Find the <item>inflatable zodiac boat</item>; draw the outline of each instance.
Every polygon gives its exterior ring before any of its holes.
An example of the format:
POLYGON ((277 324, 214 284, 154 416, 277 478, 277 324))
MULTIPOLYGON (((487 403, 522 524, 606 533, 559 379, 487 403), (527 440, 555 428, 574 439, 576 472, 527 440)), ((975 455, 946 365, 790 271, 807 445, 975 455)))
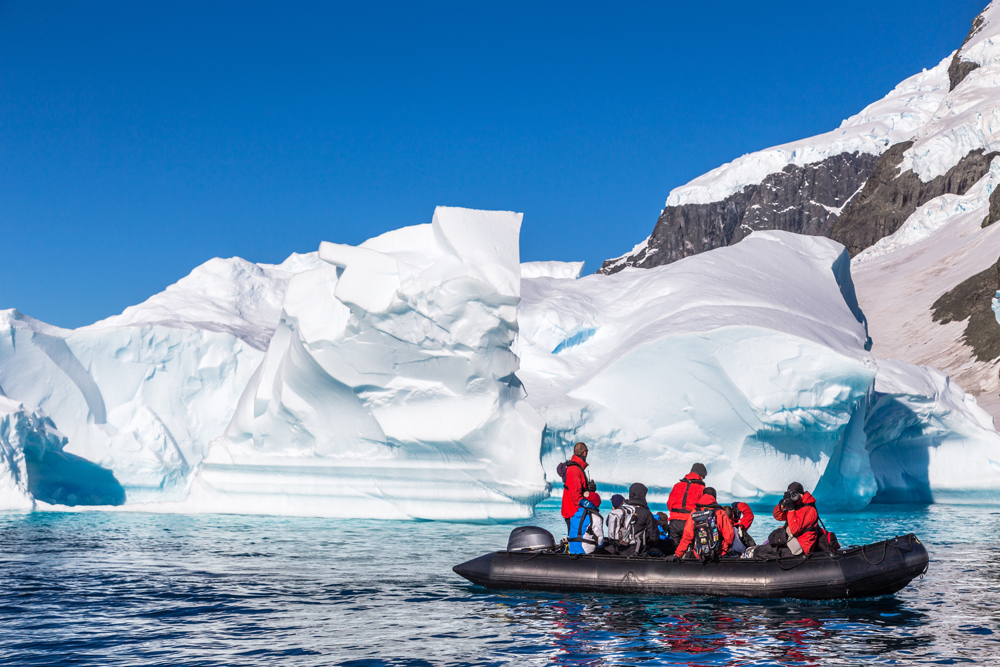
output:
POLYGON ((850 547, 833 554, 822 553, 768 560, 740 559, 722 559, 712 563, 690 560, 679 561, 650 556, 586 555, 555 553, 553 536, 542 528, 522 527, 513 531, 507 550, 484 555, 454 567, 454 572, 476 584, 492 589, 517 589, 564 592, 593 592, 671 596, 686 595, 753 598, 794 598, 819 600, 878 596, 896 593, 928 569, 928 552, 913 533, 863 546, 850 547))

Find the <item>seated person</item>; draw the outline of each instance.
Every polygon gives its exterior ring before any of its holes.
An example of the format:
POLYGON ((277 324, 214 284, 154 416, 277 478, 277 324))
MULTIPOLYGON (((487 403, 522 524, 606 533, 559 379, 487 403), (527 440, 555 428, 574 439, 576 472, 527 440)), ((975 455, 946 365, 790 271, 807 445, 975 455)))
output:
POLYGON ((725 556, 731 549, 734 539, 734 532, 732 523, 726 513, 716 500, 716 490, 711 487, 706 487, 693 511, 686 521, 680 542, 674 553, 679 558, 688 556, 705 560, 709 560, 725 556))
POLYGON ((568 538, 570 554, 589 554, 602 549, 604 541, 603 520, 598 510, 602 500, 596 492, 590 492, 586 498, 580 498, 578 510, 571 516, 568 538))
POLYGON ((647 487, 640 483, 635 483, 630 486, 628 499, 622 505, 623 512, 620 542, 620 552, 625 555, 634 555, 645 552, 650 552, 654 549, 663 550, 667 545, 660 540, 656 521, 649 509, 646 501, 647 487))
POLYGON ((742 554, 747 549, 756 545, 756 543, 748 532, 754 520, 754 514, 749 505, 743 502, 735 502, 724 508, 733 525, 735 535, 733 545, 733 552, 742 554))
POLYGON ((624 515, 624 511, 622 505, 625 499, 621 494, 614 494, 611 498, 612 510, 609 514, 606 521, 606 533, 605 548, 609 550, 617 550, 618 544, 621 538, 622 520, 624 515))
POLYGON ((782 499, 773 509, 773 516, 776 520, 785 522, 785 526, 772 532, 767 541, 753 550, 752 555, 756 558, 772 558, 808 554, 812 551, 820 534, 825 532, 820 527, 818 513, 815 506, 816 499, 798 482, 794 482, 789 485, 782 499))

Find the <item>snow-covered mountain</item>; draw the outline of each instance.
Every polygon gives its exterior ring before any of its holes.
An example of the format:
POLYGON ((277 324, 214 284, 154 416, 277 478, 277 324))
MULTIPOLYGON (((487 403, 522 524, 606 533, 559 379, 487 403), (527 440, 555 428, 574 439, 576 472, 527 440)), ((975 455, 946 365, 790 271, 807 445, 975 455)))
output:
POLYGON ((744 156, 672 191, 650 237, 625 256, 606 261, 600 271, 609 275, 630 266, 645 268, 663 265, 710 249, 735 244, 758 230, 776 229, 830 237, 844 244, 854 258, 854 275, 860 305, 868 318, 875 356, 937 367, 972 392, 992 415, 1000 416, 1000 381, 996 362, 1000 356, 1000 332, 991 309, 991 298, 1000 285, 994 268, 1000 255, 1000 234, 991 224, 1000 218, 1000 194, 996 194, 1000 133, 1000 3, 993 2, 976 18, 964 43, 935 67, 907 79, 888 94, 830 132, 744 156))

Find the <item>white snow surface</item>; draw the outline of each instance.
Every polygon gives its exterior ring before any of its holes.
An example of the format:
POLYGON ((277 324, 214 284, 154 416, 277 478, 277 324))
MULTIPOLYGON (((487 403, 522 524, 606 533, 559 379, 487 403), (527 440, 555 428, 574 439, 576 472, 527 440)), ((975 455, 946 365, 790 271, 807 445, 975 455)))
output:
POLYGON ((244 391, 225 436, 214 442, 183 507, 189 511, 488 521, 526 517, 549 490, 538 458, 544 421, 526 401, 516 374, 519 361, 510 348, 516 333, 521 278, 517 252, 521 214, 438 207, 431 223, 395 230, 355 247, 323 242, 318 255, 328 264, 293 277, 285 293, 280 321, 264 359, 244 391))
POLYGON ((879 155, 893 144, 913 139, 920 128, 928 124, 936 117, 948 93, 949 83, 947 70, 951 60, 951 54, 935 67, 910 77, 898 85, 884 98, 870 105, 857 114, 843 121, 838 129, 816 136, 788 143, 746 155, 710 171, 671 191, 665 206, 709 203, 722 200, 747 186, 760 183, 767 175, 778 172, 788 165, 802 166, 819 162, 838 154, 858 152, 879 155))
POLYGON ((579 278, 583 269, 584 262, 542 261, 520 263, 521 279, 541 278, 546 277, 561 279, 574 279, 579 278))
POLYGON ((957 53, 960 59, 980 64, 951 92, 947 69, 954 54, 950 54, 935 67, 912 76, 899 84, 887 95, 841 123, 837 130, 748 154, 708 172, 673 190, 667 198, 666 206, 709 203, 722 200, 747 186, 760 183, 767 175, 778 172, 788 165, 802 166, 822 161, 840 153, 860 152, 878 155, 893 144, 913 140, 915 144, 905 152, 901 172, 912 170, 924 183, 945 173, 971 151, 980 149, 991 152, 1000 150, 1000 3, 994 1, 982 12, 983 26, 957 53))

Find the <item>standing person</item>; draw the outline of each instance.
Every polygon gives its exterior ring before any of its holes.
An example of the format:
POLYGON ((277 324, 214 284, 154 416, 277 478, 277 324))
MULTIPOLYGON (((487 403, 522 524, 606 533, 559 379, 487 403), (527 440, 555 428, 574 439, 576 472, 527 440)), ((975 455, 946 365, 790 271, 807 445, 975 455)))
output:
POLYGON ((565 463, 564 488, 561 509, 561 513, 566 523, 568 533, 570 528, 570 519, 577 511, 580 499, 588 496, 591 491, 596 491, 596 485, 590 480, 586 470, 588 465, 587 458, 589 451, 585 443, 579 442, 574 445, 574 454, 570 460, 565 463))
POLYGON ((712 559, 725 556, 732 547, 734 540, 733 525, 724 509, 717 502, 715 488, 708 487, 703 490, 700 500, 686 521, 683 532, 675 553, 676 557, 681 558, 689 555, 702 559, 712 559))
POLYGON ((605 542, 603 520, 599 512, 601 499, 596 492, 590 492, 587 498, 581 498, 579 508, 570 520, 569 535, 569 554, 589 554, 598 551, 604 553, 603 547, 605 542))
POLYGON ((766 543, 755 548, 752 555, 758 558, 773 558, 805 554, 810 554, 821 532, 818 513, 815 507, 816 500, 800 483, 794 482, 789 485, 782 499, 773 510, 774 519, 785 522, 785 526, 772 532, 766 543))
POLYGON ((674 485, 669 495, 667 504, 669 512, 668 523, 669 538, 677 545, 681 540, 687 519, 701 498, 705 484, 704 480, 707 476, 707 467, 701 463, 695 463, 687 475, 674 485))

